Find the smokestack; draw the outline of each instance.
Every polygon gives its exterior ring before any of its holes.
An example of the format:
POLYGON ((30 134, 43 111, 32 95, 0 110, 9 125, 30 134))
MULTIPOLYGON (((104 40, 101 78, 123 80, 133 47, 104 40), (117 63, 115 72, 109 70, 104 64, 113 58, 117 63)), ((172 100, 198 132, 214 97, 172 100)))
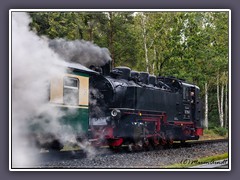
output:
POLYGON ((108 75, 109 75, 112 69, 111 65, 111 61, 109 60, 105 65, 101 66, 102 72, 102 74, 107 76, 108 75))

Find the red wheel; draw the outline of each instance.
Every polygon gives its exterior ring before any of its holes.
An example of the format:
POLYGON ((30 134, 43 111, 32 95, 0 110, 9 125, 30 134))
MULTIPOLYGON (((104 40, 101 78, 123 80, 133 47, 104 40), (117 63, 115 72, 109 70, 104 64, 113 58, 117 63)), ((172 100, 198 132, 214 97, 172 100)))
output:
POLYGON ((158 136, 154 136, 153 139, 153 144, 154 146, 158 146, 159 144, 159 137, 158 136))
POLYGON ((147 151, 149 151, 153 150, 152 144, 147 137, 146 139, 144 139, 143 149, 147 151))
POLYGON ((163 147, 164 146, 167 144, 167 140, 165 134, 162 132, 160 135, 160 143, 163 147))
POLYGON ((168 133, 167 143, 169 147, 172 147, 174 142, 174 138, 171 132, 169 135, 168 133))

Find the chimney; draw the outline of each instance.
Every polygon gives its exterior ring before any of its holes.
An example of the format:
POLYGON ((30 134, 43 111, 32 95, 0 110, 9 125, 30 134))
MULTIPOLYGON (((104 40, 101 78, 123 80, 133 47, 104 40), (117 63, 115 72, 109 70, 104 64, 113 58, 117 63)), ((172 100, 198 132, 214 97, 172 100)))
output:
POLYGON ((105 65, 101 66, 103 76, 104 75, 109 75, 112 69, 111 65, 111 61, 109 60, 105 65))

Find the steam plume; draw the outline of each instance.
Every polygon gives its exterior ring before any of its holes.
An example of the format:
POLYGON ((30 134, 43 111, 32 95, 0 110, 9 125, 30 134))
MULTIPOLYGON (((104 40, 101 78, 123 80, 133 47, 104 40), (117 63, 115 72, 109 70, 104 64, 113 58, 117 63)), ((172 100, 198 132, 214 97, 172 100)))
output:
MULTIPOLYGON (((70 142, 74 141, 74 132, 70 126, 60 124, 58 120, 66 113, 49 107, 48 99, 49 91, 49 80, 58 77, 67 71, 63 66, 56 66, 56 64, 60 64, 64 59, 80 63, 86 66, 92 65, 102 65, 110 59, 107 49, 103 49, 96 46, 89 42, 83 41, 78 41, 70 42, 60 39, 51 42, 49 47, 49 43, 48 39, 40 37, 30 30, 28 25, 31 21, 30 17, 25 13, 21 12, 12 12, 12 168, 20 168, 31 167, 39 161, 36 155, 37 150, 35 145, 30 143, 29 139, 30 127, 37 122, 46 132, 50 132, 59 138, 60 138, 61 142, 70 142), (55 53, 52 49, 53 48, 58 53, 55 53), (41 118, 43 114, 45 118, 41 118)), ((90 152, 91 156, 93 152, 92 149, 86 149, 86 152, 90 152)), ((88 148, 88 146, 79 144, 83 148, 88 148)), ((79 131, 81 131, 81 127, 79 127, 79 131)))
MULTIPOLYGON (((56 120, 61 116, 61 112, 51 112, 47 106, 48 88, 47 90, 49 80, 65 72, 64 68, 54 66, 52 65, 60 62, 58 56, 48 48, 48 43, 29 30, 30 17, 25 13, 19 12, 13 12, 12 15, 12 167, 23 167, 30 166, 38 160, 30 155, 36 152, 36 147, 28 142, 29 127, 34 121, 38 121, 37 116, 43 113, 52 120, 56 120)), ((53 131, 57 132, 56 126, 58 121, 52 121, 51 126, 54 126, 53 131)))

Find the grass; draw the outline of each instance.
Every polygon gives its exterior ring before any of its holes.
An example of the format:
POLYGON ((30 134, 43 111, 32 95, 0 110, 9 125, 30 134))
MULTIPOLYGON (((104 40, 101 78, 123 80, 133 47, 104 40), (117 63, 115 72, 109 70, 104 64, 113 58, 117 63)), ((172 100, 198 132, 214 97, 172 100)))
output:
POLYGON ((215 132, 214 129, 210 129, 212 130, 204 130, 203 136, 202 137, 201 135, 199 140, 206 140, 219 139, 228 138, 228 133, 227 133, 224 135, 220 135, 215 132))
POLYGON ((178 163, 162 167, 160 168, 186 168, 207 163, 220 160, 227 159, 228 157, 228 153, 224 153, 224 154, 212 156, 201 158, 193 160, 188 159, 184 160, 180 163, 178 163))

